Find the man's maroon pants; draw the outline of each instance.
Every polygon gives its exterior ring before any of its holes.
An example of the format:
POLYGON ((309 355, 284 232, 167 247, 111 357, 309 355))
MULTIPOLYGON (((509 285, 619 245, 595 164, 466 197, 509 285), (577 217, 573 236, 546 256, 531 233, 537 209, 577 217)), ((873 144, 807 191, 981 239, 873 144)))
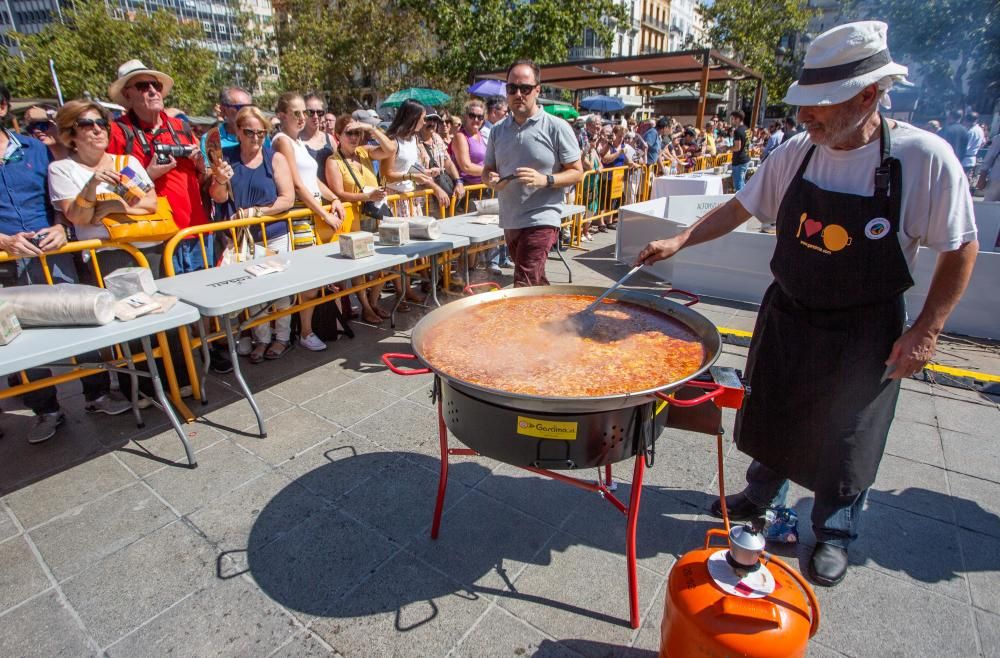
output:
POLYGON ((510 256, 515 265, 514 278, 514 286, 519 287, 541 285, 550 285, 545 273, 545 268, 548 254, 559 238, 559 229, 551 226, 540 226, 521 229, 505 229, 504 234, 510 256))

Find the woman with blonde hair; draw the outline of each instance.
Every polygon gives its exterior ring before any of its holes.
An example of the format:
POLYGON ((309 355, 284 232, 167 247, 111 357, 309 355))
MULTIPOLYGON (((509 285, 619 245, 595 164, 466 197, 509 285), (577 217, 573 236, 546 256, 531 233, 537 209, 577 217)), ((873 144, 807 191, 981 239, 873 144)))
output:
MULTIPOLYGON (((295 199, 294 181, 290 163, 282 153, 264 145, 264 141, 268 134, 269 123, 257 106, 247 106, 240 110, 236 118, 238 145, 222 149, 222 160, 213 172, 209 192, 217 207, 217 216, 232 219, 239 219, 277 215, 290 209, 295 199)), ((270 322, 252 328, 254 343, 250 356, 251 363, 259 363, 266 359, 279 359, 291 348, 291 315, 286 315, 274 321, 276 330, 272 340, 270 322)), ((260 247, 265 247, 279 253, 289 251, 288 222, 276 221, 267 224, 263 231, 257 226, 251 227, 251 232, 260 247)), ((292 302, 288 296, 271 303, 276 310, 286 309, 292 302)), ((257 313, 261 306, 252 310, 257 313)))
POLYGON ((480 132, 485 118, 485 109, 481 101, 473 99, 467 102, 464 107, 461 122, 461 127, 454 136, 449 148, 453 160, 456 164, 466 185, 482 183, 482 174, 486 151, 486 144, 480 132))

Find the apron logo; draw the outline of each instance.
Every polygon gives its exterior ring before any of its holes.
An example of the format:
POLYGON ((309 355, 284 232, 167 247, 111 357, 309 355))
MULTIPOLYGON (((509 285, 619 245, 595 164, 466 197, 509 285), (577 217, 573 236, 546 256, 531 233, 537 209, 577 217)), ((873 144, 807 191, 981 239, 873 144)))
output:
POLYGON ((806 213, 801 213, 798 230, 796 236, 805 247, 828 254, 839 251, 852 244, 852 239, 842 226, 835 224, 829 224, 824 227, 822 222, 808 217, 806 213), (806 238, 811 238, 819 233, 823 247, 808 242, 802 238, 803 231, 806 238))
POLYGON ((882 238, 889 234, 891 226, 890 222, 886 218, 876 217, 868 222, 864 231, 866 238, 873 240, 877 240, 882 238))

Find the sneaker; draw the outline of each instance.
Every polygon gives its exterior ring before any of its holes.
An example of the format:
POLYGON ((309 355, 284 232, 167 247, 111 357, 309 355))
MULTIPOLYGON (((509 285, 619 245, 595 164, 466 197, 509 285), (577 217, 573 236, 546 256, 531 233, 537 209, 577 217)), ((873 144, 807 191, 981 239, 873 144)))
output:
POLYGON ((111 392, 85 404, 85 411, 88 413, 102 413, 114 416, 124 413, 131 408, 131 402, 123 397, 119 392, 111 392))
POLYGON ((233 372, 233 366, 230 359, 222 350, 216 349, 212 349, 210 352, 210 363, 209 368, 211 372, 218 374, 225 374, 233 372))
POLYGON ((36 425, 29 431, 27 439, 29 444, 37 444, 46 441, 54 436, 58 427, 62 425, 65 421, 65 415, 61 411, 53 413, 36 415, 36 425))
POLYGON ((502 263, 501 263, 500 267, 505 268, 514 268, 515 266, 514 262, 508 259, 502 263))
POLYGON ((315 333, 311 333, 307 336, 300 338, 299 343, 308 350, 316 352, 326 350, 328 345, 317 337, 315 333))
POLYGON ((244 336, 239 339, 237 346, 237 354, 241 356, 247 356, 252 352, 253 348, 253 343, 252 339, 248 336, 244 336))
POLYGON ((495 264, 490 264, 488 268, 489 273, 495 275, 501 275, 504 273, 499 266, 495 264))

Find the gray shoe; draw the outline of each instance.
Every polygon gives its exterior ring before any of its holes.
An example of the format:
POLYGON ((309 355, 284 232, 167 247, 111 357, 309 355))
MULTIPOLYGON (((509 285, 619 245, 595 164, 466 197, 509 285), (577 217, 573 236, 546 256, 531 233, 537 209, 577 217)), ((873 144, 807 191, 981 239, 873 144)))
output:
POLYGON ((113 416, 121 414, 127 411, 131 408, 131 402, 118 392, 111 392, 85 404, 85 411, 88 413, 102 413, 113 416))
POLYGON ((60 411, 54 413, 36 415, 36 425, 29 431, 27 439, 29 444, 37 444, 46 441, 54 436, 58 427, 64 423, 66 416, 60 411))

